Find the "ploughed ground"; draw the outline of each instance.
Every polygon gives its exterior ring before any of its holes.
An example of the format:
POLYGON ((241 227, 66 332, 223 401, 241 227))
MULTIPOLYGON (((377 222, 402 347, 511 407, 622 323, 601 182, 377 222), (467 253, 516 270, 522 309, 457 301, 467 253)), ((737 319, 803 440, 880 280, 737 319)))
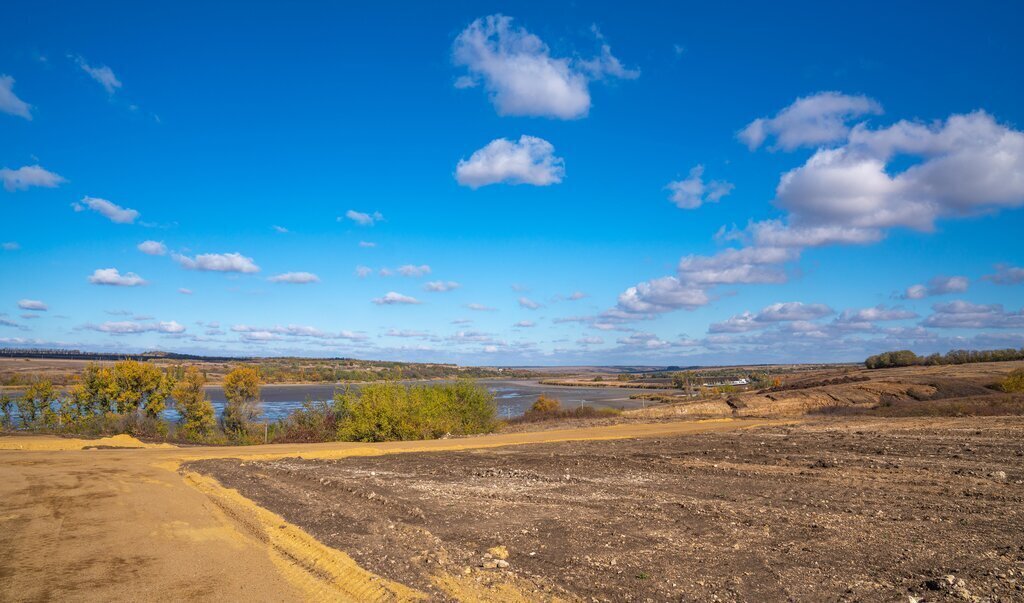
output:
POLYGON ((443 574, 466 575, 488 585, 514 580, 531 599, 813 601, 1024 601, 1024 419, 1017 417, 972 418, 822 419, 794 425, 663 438, 568 442, 449 452, 397 454, 329 460, 286 459, 269 461, 203 460, 187 466, 208 474, 352 557, 369 570, 443 598, 432 578, 443 574))

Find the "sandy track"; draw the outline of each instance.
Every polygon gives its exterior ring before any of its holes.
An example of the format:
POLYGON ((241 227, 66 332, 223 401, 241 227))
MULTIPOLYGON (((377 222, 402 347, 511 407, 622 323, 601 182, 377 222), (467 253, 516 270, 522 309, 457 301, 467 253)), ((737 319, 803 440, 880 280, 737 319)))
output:
POLYGON ((294 456, 321 459, 420 451, 455 450, 546 442, 668 436, 739 429, 772 423, 759 420, 632 424, 422 442, 400 442, 374 445, 341 443, 257 446, 245 448, 169 448, 51 450, 68 446, 66 439, 23 437, 0 438, 0 601, 215 600, 285 601, 329 597, 335 599, 406 598, 415 594, 360 569, 345 554, 323 546, 300 530, 231 492, 177 469, 185 461, 227 457, 265 460, 294 456), (353 585, 371 590, 345 591, 353 585))

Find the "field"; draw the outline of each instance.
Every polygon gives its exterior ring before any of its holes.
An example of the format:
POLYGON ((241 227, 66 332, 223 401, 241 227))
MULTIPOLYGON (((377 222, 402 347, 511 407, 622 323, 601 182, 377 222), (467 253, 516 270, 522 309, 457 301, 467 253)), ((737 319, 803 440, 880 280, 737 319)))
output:
POLYGON ((495 435, 375 444, 334 442, 233 447, 178 447, 120 436, 97 441, 22 434, 0 437, 0 601, 162 599, 351 600, 427 598, 431 600, 1024 601, 1024 395, 1001 392, 997 385, 1024 361, 966 365, 869 370, 846 366, 794 371, 773 388, 659 404, 609 417, 519 423, 495 435))
POLYGON ((1024 448, 1024 420, 981 419, 824 420, 806 424, 664 438, 547 444, 522 447, 348 459, 343 461, 286 459, 250 463, 229 459, 204 461, 191 465, 303 528, 328 545, 347 551, 359 564, 384 577, 430 592, 438 573, 473 576, 487 582, 513 579, 533 596, 585 600, 692 600, 716 593, 720 599, 745 601, 906 600, 907 595, 934 596, 968 593, 996 600, 1024 597, 1024 448), (502 546, 508 552, 499 569, 486 551, 502 546))

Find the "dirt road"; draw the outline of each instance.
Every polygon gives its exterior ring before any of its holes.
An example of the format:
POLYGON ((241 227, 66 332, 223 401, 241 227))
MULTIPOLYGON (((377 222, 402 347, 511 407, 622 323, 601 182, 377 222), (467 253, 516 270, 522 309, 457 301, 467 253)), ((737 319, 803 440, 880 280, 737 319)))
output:
MULTIPOLYGON (((250 461, 299 456, 309 459, 332 459, 403 452, 454 450, 561 441, 673 436, 733 430, 772 423, 761 420, 629 424, 581 429, 508 434, 461 439, 372 445, 342 443, 258 446, 245 448, 116 448, 61 450, 97 444, 31 436, 0 438, 0 601, 218 600, 281 601, 321 598, 358 600, 412 598, 418 594, 398 583, 365 572, 346 553, 328 548, 272 512, 260 508, 209 479, 179 470, 182 462, 240 456, 250 461)), ((515 599, 517 592, 514 584, 502 592, 515 599)), ((129 440, 104 445, 133 446, 129 440)), ((452 585, 451 593, 473 585, 452 585)))

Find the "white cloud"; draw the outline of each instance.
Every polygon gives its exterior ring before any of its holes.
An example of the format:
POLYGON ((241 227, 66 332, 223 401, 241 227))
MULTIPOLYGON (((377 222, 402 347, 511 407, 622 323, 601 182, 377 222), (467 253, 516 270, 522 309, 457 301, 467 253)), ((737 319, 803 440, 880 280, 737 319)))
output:
POLYGON ((149 332, 154 332, 168 334, 177 334, 185 332, 186 328, 175 321, 164 321, 147 323, 136 321, 108 321, 98 325, 85 325, 85 328, 114 335, 118 335, 139 334, 149 332))
POLYGON ((465 305, 466 308, 475 311, 496 311, 496 308, 488 306, 483 304, 477 303, 470 303, 465 305))
POLYGON ((589 297, 587 293, 580 291, 575 291, 566 298, 571 301, 577 301, 589 297))
POLYGON ((457 78, 455 86, 462 89, 475 87, 481 80, 499 114, 553 117, 563 119, 573 119, 587 116, 591 102, 589 90, 589 80, 615 77, 632 79, 638 76, 639 72, 627 69, 612 54, 608 44, 602 44, 600 55, 590 60, 551 57, 549 48, 541 39, 522 28, 513 27, 511 17, 492 15, 473 21, 456 39, 453 46, 453 61, 457 65, 466 67, 470 75, 457 78))
POLYGON ((380 212, 366 213, 350 209, 345 214, 345 218, 353 221, 362 226, 371 226, 383 220, 383 216, 380 212))
POLYGON ((275 283, 302 284, 308 284, 321 282, 320 281, 319 277, 315 274, 308 272, 289 272, 269 277, 268 280, 275 283))
POLYGON ((580 338, 576 342, 577 344, 585 346, 590 345, 596 345, 604 343, 604 339, 600 337, 596 336, 588 336, 580 338))
POLYGON ((408 277, 418 277, 432 273, 429 265, 422 265, 418 266, 414 265, 403 265, 396 270, 400 275, 408 277))
POLYGON ((15 79, 8 75, 0 75, 0 111, 27 119, 32 121, 31 106, 17 97, 13 91, 13 87, 15 83, 15 79))
POLYGON ((834 310, 823 304, 807 304, 800 302, 785 302, 770 305, 761 310, 754 319, 761 322, 806 321, 816 319, 833 314, 834 310))
POLYGON ((36 311, 48 311, 48 306, 43 302, 39 300, 21 299, 18 303, 18 307, 23 310, 36 311))
POLYGON ((201 254, 194 257, 194 258, 179 254, 172 255, 173 259, 183 267, 190 270, 222 272, 255 273, 261 269, 254 263, 253 259, 237 253, 211 254, 201 254))
POLYGON ((1024 283, 1024 268, 1012 266, 1007 264, 995 264, 996 272, 993 274, 983 276, 982 278, 998 285, 1014 285, 1024 283))
POLYGON ((712 256, 691 255, 683 257, 679 262, 678 271, 680 280, 690 283, 702 285, 752 283, 784 283, 787 275, 776 265, 797 259, 799 255, 799 250, 779 247, 746 247, 744 248, 728 248, 712 256))
POLYGON ((378 274, 381 276, 385 277, 389 277, 394 275, 394 273, 391 269, 386 267, 383 267, 379 269, 378 274))
POLYGON ((850 309, 843 311, 840 316, 835 320, 840 323, 865 323, 901 320, 916 318, 919 316, 914 312, 897 308, 888 308, 882 304, 878 306, 854 310, 850 309))
POLYGON ((765 325, 756 321, 754 313, 748 312, 744 312, 741 314, 733 316, 724 321, 710 324, 708 329, 708 333, 741 333, 756 330, 764 327, 765 325))
POLYGON ((373 273, 373 269, 369 267, 365 266, 357 266, 355 270, 356 276, 360 278, 365 278, 369 276, 373 273))
POLYGON ((360 241, 358 245, 362 248, 374 248, 378 245, 374 242, 364 241, 360 241))
POLYGON ((674 277, 663 277, 642 283, 628 289, 618 297, 618 309, 626 313, 645 315, 662 313, 678 309, 686 309, 691 310, 709 303, 709 298, 703 289, 682 282, 674 277))
POLYGON ((90 283, 100 285, 130 287, 146 285, 148 283, 143 278, 133 272, 129 272, 122 275, 117 268, 107 268, 105 269, 96 269, 88 279, 90 283))
POLYGON ((430 281, 424 285, 424 290, 431 292, 446 292, 451 291, 460 287, 460 283, 453 281, 430 281))
POLYGON ((139 212, 133 209, 122 207, 114 203, 104 199, 86 196, 79 202, 73 203, 72 206, 77 213, 88 209, 99 213, 113 222, 121 224, 129 224, 134 223, 139 216, 139 212))
POLYGON ((927 317, 921 324, 926 327, 949 328, 1024 328, 1024 310, 1013 312, 1006 312, 1001 304, 981 305, 959 300, 933 305, 933 314, 927 317))
POLYGON ((383 297, 372 299, 373 303, 379 305, 417 304, 422 303, 414 297, 407 296, 393 291, 386 293, 383 297))
POLYGON ((286 234, 290 232, 287 228, 277 225, 273 225, 272 227, 274 231, 281 234, 286 234))
POLYGON ((691 169, 687 178, 679 181, 669 182, 666 188, 672 192, 670 199, 678 207, 682 209, 697 209, 704 203, 717 202, 732 191, 735 185, 724 181, 712 181, 705 183, 703 179, 704 166, 698 165, 691 169))
POLYGON ((524 135, 516 142, 503 138, 493 140, 484 147, 474 152, 468 160, 459 160, 456 169, 456 178, 459 184, 473 188, 499 183, 524 184, 543 186, 560 183, 564 177, 564 159, 554 156, 554 146, 542 138, 524 135))
POLYGON ((927 285, 918 284, 908 287, 905 292, 900 297, 904 299, 921 299, 927 297, 947 294, 952 293, 961 293, 968 290, 969 284, 967 277, 961 276, 954 276, 950 277, 940 276, 936 276, 929 281, 927 285))
POLYGON ((185 288, 179 288, 178 291, 180 294, 187 295, 191 295, 194 293, 191 289, 185 288))
POLYGON ((9 192, 21 190, 26 190, 31 187, 54 188, 67 181, 61 176, 47 170, 38 165, 24 166, 15 170, 4 167, 0 171, 0 178, 3 182, 4 188, 9 192))
POLYGON ((536 324, 534 321, 526 320, 522 320, 514 324, 513 327, 518 328, 532 328, 536 326, 536 324))
POLYGON ((80 67, 96 81, 102 85, 108 94, 112 94, 118 89, 122 87, 122 83, 118 79, 110 68, 105 65, 98 67, 93 67, 88 64, 82 56, 77 56, 76 61, 80 67))
POLYGON ((162 256, 167 254, 167 247, 163 242, 151 240, 148 240, 141 243, 137 246, 138 250, 145 254, 150 255, 162 256))
MULTIPOLYGON (((368 338, 365 334, 346 330, 335 332, 328 332, 312 326, 291 324, 283 326, 277 325, 270 327, 260 327, 241 324, 231 326, 231 331, 242 334, 243 339, 255 341, 268 341, 280 339, 284 337, 326 340, 343 340, 362 341, 368 338)), ((211 322, 208 326, 215 329, 219 328, 219 324, 211 322)))
POLYGON ((5 251, 16 251, 21 248, 20 244, 14 241, 3 242, 1 245, 0 243, 0 249, 3 249, 5 251))
POLYGON ((526 309, 535 310, 543 307, 542 304, 523 296, 518 299, 519 306, 526 309))
POLYGON ((756 149, 770 136, 776 136, 776 148, 790 150, 800 146, 824 144, 844 139, 849 131, 847 121, 862 115, 883 113, 880 104, 865 96, 852 96, 834 92, 822 92, 811 96, 800 98, 771 118, 760 118, 753 121, 738 133, 738 138, 752 150, 756 149))

